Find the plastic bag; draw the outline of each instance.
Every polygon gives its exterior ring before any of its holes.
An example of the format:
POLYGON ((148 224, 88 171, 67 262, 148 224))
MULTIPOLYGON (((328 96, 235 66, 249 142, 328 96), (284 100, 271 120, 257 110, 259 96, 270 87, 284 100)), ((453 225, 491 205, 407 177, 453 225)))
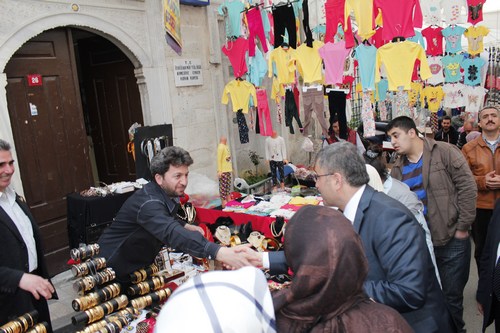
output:
POLYGON ((304 151, 309 152, 313 152, 314 150, 314 146, 312 141, 309 137, 305 137, 301 147, 304 151))

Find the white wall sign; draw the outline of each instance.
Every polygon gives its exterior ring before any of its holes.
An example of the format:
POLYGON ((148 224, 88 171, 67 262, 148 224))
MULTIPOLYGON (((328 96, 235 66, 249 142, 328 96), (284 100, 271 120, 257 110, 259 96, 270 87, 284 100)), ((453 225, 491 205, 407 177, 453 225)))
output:
POLYGON ((174 66, 174 70, 175 84, 177 87, 188 86, 203 85, 203 79, 202 70, 201 59, 174 59, 173 62, 174 66))

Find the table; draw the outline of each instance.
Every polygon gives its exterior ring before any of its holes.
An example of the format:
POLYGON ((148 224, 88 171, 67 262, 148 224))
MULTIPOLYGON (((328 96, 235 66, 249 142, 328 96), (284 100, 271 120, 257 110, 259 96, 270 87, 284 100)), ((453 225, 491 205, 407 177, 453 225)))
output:
POLYGON ((272 238, 273 236, 270 229, 270 225, 275 219, 274 217, 266 216, 261 216, 242 213, 226 212, 221 210, 196 207, 196 221, 198 222, 212 224, 220 217, 229 217, 233 220, 236 225, 244 224, 250 222, 252 223, 252 229, 255 231, 259 231, 267 237, 272 238))
POLYGON ((76 192, 67 195, 67 220, 69 243, 70 248, 78 247, 80 243, 91 243, 97 241, 104 229, 111 224, 116 214, 120 209, 123 204, 134 192, 126 192, 128 193, 110 195, 103 197, 85 197, 76 192))

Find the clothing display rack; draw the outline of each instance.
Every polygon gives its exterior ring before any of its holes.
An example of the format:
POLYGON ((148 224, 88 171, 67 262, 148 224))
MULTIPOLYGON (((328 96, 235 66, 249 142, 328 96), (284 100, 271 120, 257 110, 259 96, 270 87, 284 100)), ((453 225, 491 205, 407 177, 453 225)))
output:
POLYGON ((153 178, 149 169, 151 159, 164 148, 172 145, 172 124, 164 124, 162 125, 148 126, 138 127, 135 132, 134 137, 134 145, 136 153, 136 175, 138 179, 143 178, 147 180, 152 180, 153 178))

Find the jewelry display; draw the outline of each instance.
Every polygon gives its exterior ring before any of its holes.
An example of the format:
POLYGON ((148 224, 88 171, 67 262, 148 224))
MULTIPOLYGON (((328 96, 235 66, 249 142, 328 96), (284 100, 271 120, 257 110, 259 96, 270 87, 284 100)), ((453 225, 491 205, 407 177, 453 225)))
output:
POLYGON ((114 283, 107 286, 101 290, 89 294, 79 298, 72 301, 72 306, 75 311, 83 311, 95 306, 101 303, 111 299, 119 295, 121 291, 121 287, 119 283, 114 283))
POLYGON ((214 237, 224 246, 228 246, 230 245, 231 233, 230 229, 226 226, 220 226, 218 227, 217 228, 214 237))
POLYGON ((73 283, 73 288, 78 294, 83 296, 84 293, 93 289, 97 285, 101 285, 110 281, 114 279, 116 276, 115 272, 111 268, 107 268, 102 271, 98 272, 95 277, 90 275, 78 280, 73 283))
POLYGON ((80 246, 82 247, 72 249, 70 252, 71 259, 75 261, 83 260, 94 256, 98 254, 100 249, 100 248, 98 244, 89 244, 91 245, 80 246))
POLYGON ((43 323, 40 323, 31 328, 30 330, 26 331, 26 333, 47 333, 47 329, 48 325, 46 322, 41 322, 43 323))
POLYGON ((266 250, 269 251, 277 251, 281 248, 281 244, 275 239, 271 238, 265 238, 263 244, 265 244, 266 250))
POLYGON ((38 311, 34 310, 24 314, 0 327, 0 333, 24 333, 37 322, 38 318, 38 311))
POLYGON ((254 232, 251 232, 247 239, 248 243, 250 243, 257 251, 261 252, 265 251, 267 242, 265 245, 264 243, 265 237, 261 233, 257 231, 252 231, 254 232))
POLYGON ((148 306, 152 305, 154 303, 161 303, 165 301, 171 294, 171 292, 172 292, 170 288, 166 288, 144 296, 131 300, 131 306, 135 308, 136 309, 143 309, 148 306))
POLYGON ((131 282, 135 284, 144 281, 150 276, 159 272, 159 269, 157 265, 153 264, 146 268, 136 271, 128 275, 131 281, 131 282))
POLYGON ((73 325, 86 324, 92 323, 103 318, 104 316, 109 314, 117 310, 124 308, 128 303, 128 299, 125 295, 121 295, 113 299, 95 307, 91 308, 72 317, 72 321, 73 325))
POLYGON ((241 243, 240 237, 237 235, 233 235, 232 237, 231 235, 230 242, 230 246, 232 247, 240 245, 241 243))
POLYGON ((136 333, 147 333, 149 330, 149 324, 146 322, 141 322, 137 324, 136 329, 136 333))
POLYGON ((277 216, 275 220, 271 222, 270 227, 271 234, 272 234, 274 238, 279 238, 283 236, 285 226, 285 222, 283 217, 281 216, 277 216))
POLYGON ((96 258, 91 260, 90 260, 81 264, 74 265, 71 267, 71 271, 74 277, 81 277, 87 275, 92 271, 96 271, 102 269, 106 267, 106 259, 104 258, 96 258))

